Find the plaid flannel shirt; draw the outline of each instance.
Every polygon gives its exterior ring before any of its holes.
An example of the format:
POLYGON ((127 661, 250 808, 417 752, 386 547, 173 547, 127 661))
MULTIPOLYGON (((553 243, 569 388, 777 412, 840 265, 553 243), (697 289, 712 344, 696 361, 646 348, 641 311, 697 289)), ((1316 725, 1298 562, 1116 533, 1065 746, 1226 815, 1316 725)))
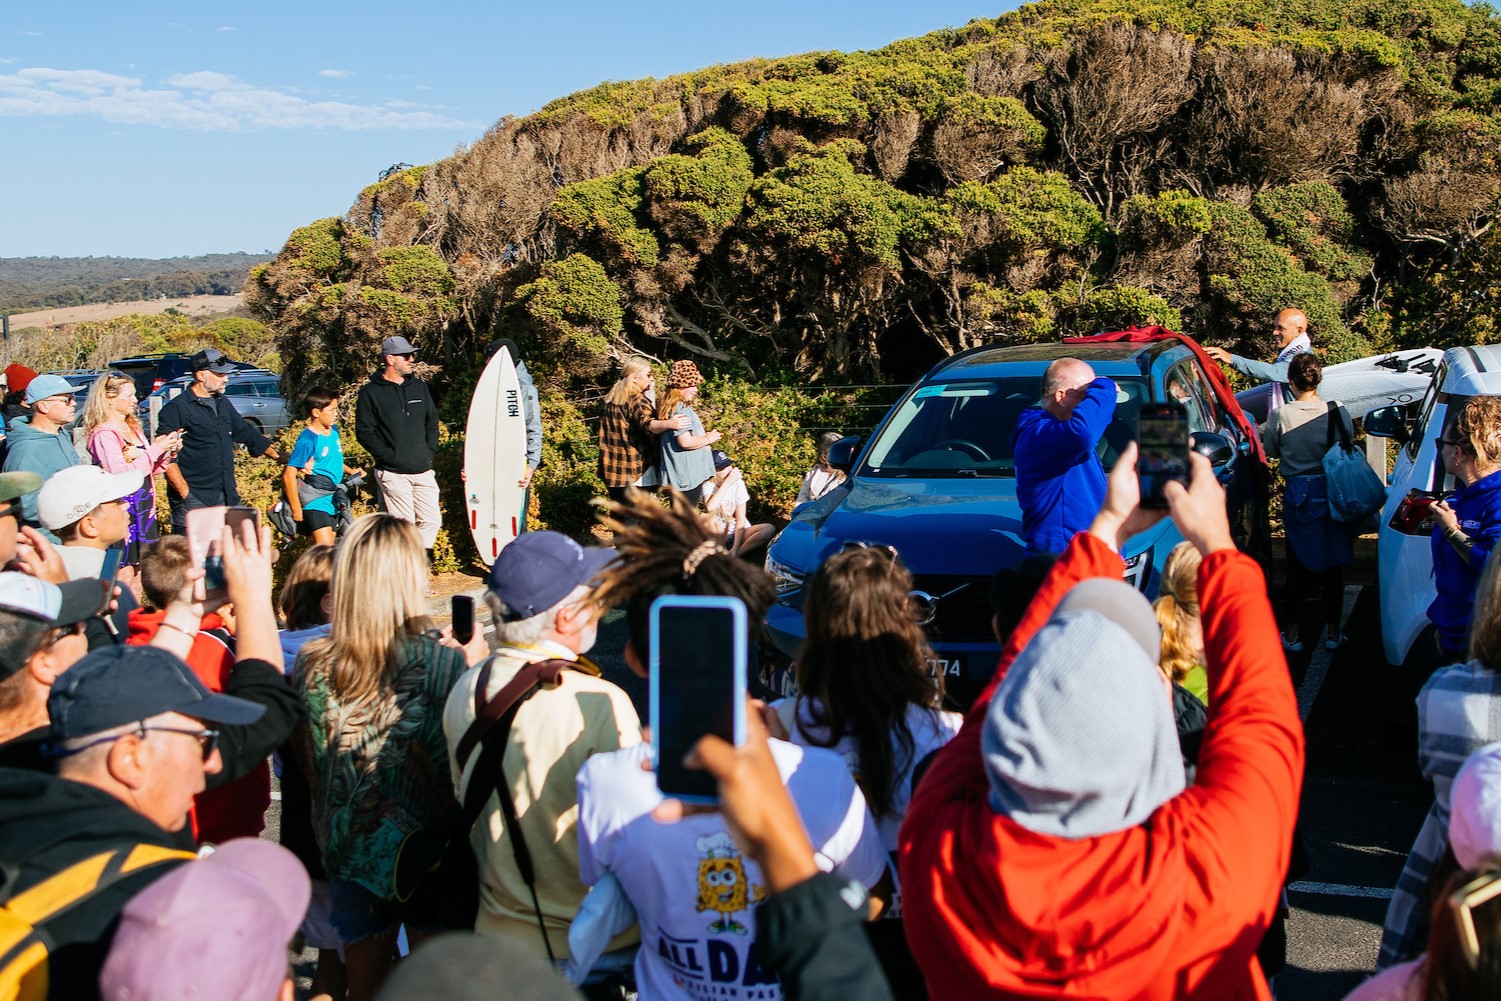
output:
POLYGON ((1377 966, 1382 968, 1414 958, 1425 949, 1429 924, 1429 878, 1448 845, 1451 784, 1469 754, 1501 738, 1501 675, 1474 661, 1441 668, 1425 684, 1418 697, 1420 769, 1433 782, 1435 797, 1398 880, 1385 919, 1377 966))
POLYGON ((607 487, 618 488, 633 485, 642 475, 647 464, 655 465, 659 449, 657 438, 648 428, 654 417, 650 401, 641 395, 633 403, 619 404, 605 403, 600 417, 598 441, 600 456, 600 476, 607 487))

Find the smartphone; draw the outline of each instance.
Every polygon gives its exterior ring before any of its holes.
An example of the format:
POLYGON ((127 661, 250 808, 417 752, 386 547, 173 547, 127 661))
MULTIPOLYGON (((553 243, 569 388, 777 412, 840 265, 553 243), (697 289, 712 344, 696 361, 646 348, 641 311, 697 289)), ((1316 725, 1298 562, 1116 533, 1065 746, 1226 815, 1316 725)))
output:
POLYGON ((685 767, 682 760, 705 734, 714 734, 738 746, 746 740, 747 641, 747 613, 743 602, 734 597, 666 596, 658 597, 650 607, 650 721, 657 786, 662 793, 690 803, 718 804, 717 782, 710 773, 685 767))
POLYGON ((243 538, 244 526, 247 522, 251 524, 255 532, 259 533, 259 513, 255 508, 215 506, 188 510, 186 514, 187 537, 192 558, 205 572, 204 584, 206 600, 216 600, 225 597, 227 590, 222 554, 209 552, 212 544, 218 542, 225 527, 229 526, 237 538, 243 538))
POLYGON ((124 553, 121 548, 111 548, 104 551, 104 557, 98 578, 113 586, 119 571, 124 553))
POLYGON ((474 636, 475 624, 475 603, 473 597, 466 595, 454 595, 451 599, 451 621, 453 637, 461 645, 467 645, 474 636))
POLYGON ((1186 409, 1182 403, 1144 403, 1138 412, 1137 431, 1138 452, 1137 469, 1140 491, 1140 505, 1144 508, 1167 508, 1163 490, 1168 482, 1174 481, 1187 485, 1189 465, 1190 435, 1186 409))

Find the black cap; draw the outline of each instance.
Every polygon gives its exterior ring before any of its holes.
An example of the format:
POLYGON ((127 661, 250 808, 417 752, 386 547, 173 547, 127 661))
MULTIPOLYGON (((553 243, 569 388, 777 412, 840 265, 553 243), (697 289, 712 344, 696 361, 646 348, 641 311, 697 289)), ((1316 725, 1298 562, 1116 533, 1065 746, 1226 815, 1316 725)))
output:
POLYGON ((725 451, 715 449, 712 453, 713 466, 716 471, 721 471, 731 466, 732 461, 725 451))
POLYGON ((121 646, 94 650, 56 678, 47 701, 53 742, 59 742, 93 734, 172 711, 209 723, 240 725, 256 722, 266 711, 264 706, 247 700, 210 692, 181 659, 166 651, 148 646, 121 646))
POLYGON ((216 374, 227 375, 236 371, 236 367, 220 350, 209 348, 196 353, 191 360, 191 370, 195 372, 207 370, 216 374))

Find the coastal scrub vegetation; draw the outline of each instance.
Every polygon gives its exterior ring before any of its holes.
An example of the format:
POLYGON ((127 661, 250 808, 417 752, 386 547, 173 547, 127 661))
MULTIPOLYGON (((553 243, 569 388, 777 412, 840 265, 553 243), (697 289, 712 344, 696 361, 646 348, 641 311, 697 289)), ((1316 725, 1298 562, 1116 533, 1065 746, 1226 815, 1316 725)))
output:
MULTIPOLYGON (((859 53, 824 52, 716 66, 668 78, 606 83, 496 124, 472 145, 435 164, 396 171, 360 193, 348 214, 298 228, 276 259, 251 270, 246 299, 274 329, 292 388, 317 380, 348 386, 368 376, 380 337, 403 332, 418 344, 457 418, 492 339, 514 337, 548 399, 552 461, 537 478, 545 519, 596 492, 587 405, 623 353, 692 358, 719 376, 704 398, 734 401, 722 419, 749 420, 729 451, 753 454, 770 426, 806 429, 854 421, 846 386, 908 380, 947 354, 985 343, 1019 343, 1158 322, 1249 355, 1269 353, 1268 314, 1289 303, 1303 307, 1325 360, 1339 361, 1402 345, 1471 343, 1501 336, 1494 279, 1501 252, 1493 227, 1501 178, 1501 21, 1491 7, 1452 0, 1039 0, 1011 13, 859 53)), ((786 484, 812 453, 800 440, 750 471, 752 496, 772 511, 786 508, 786 484)))

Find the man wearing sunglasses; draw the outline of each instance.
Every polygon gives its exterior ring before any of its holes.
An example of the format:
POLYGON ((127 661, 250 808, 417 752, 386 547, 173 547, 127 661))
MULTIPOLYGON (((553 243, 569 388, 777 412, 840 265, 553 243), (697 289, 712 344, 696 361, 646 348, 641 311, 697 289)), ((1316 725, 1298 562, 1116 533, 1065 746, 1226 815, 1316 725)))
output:
POLYGON ((255 724, 267 712, 264 705, 208 691, 179 658, 154 647, 116 647, 88 653, 53 682, 47 702, 49 725, 47 752, 56 760, 57 775, 32 770, 0 769, 0 857, 6 858, 7 878, 0 896, 17 895, 74 865, 102 853, 130 849, 122 879, 94 891, 48 925, 50 998, 97 998, 97 978, 121 909, 136 892, 174 867, 171 861, 137 867, 128 860, 183 846, 174 832, 183 831, 195 795, 225 766, 217 745, 219 728, 255 724))
MULTIPOLYGON (((4 465, 5 472, 24 471, 37 474, 44 480, 64 468, 81 464, 70 432, 64 429, 75 420, 77 410, 76 389, 60 376, 42 375, 28 383, 25 400, 32 412, 30 418, 18 417, 9 426, 8 449, 4 465)), ((34 526, 39 525, 36 490, 22 496, 24 523, 34 526)), ((50 533, 43 531, 50 542, 57 543, 58 539, 50 533)))

